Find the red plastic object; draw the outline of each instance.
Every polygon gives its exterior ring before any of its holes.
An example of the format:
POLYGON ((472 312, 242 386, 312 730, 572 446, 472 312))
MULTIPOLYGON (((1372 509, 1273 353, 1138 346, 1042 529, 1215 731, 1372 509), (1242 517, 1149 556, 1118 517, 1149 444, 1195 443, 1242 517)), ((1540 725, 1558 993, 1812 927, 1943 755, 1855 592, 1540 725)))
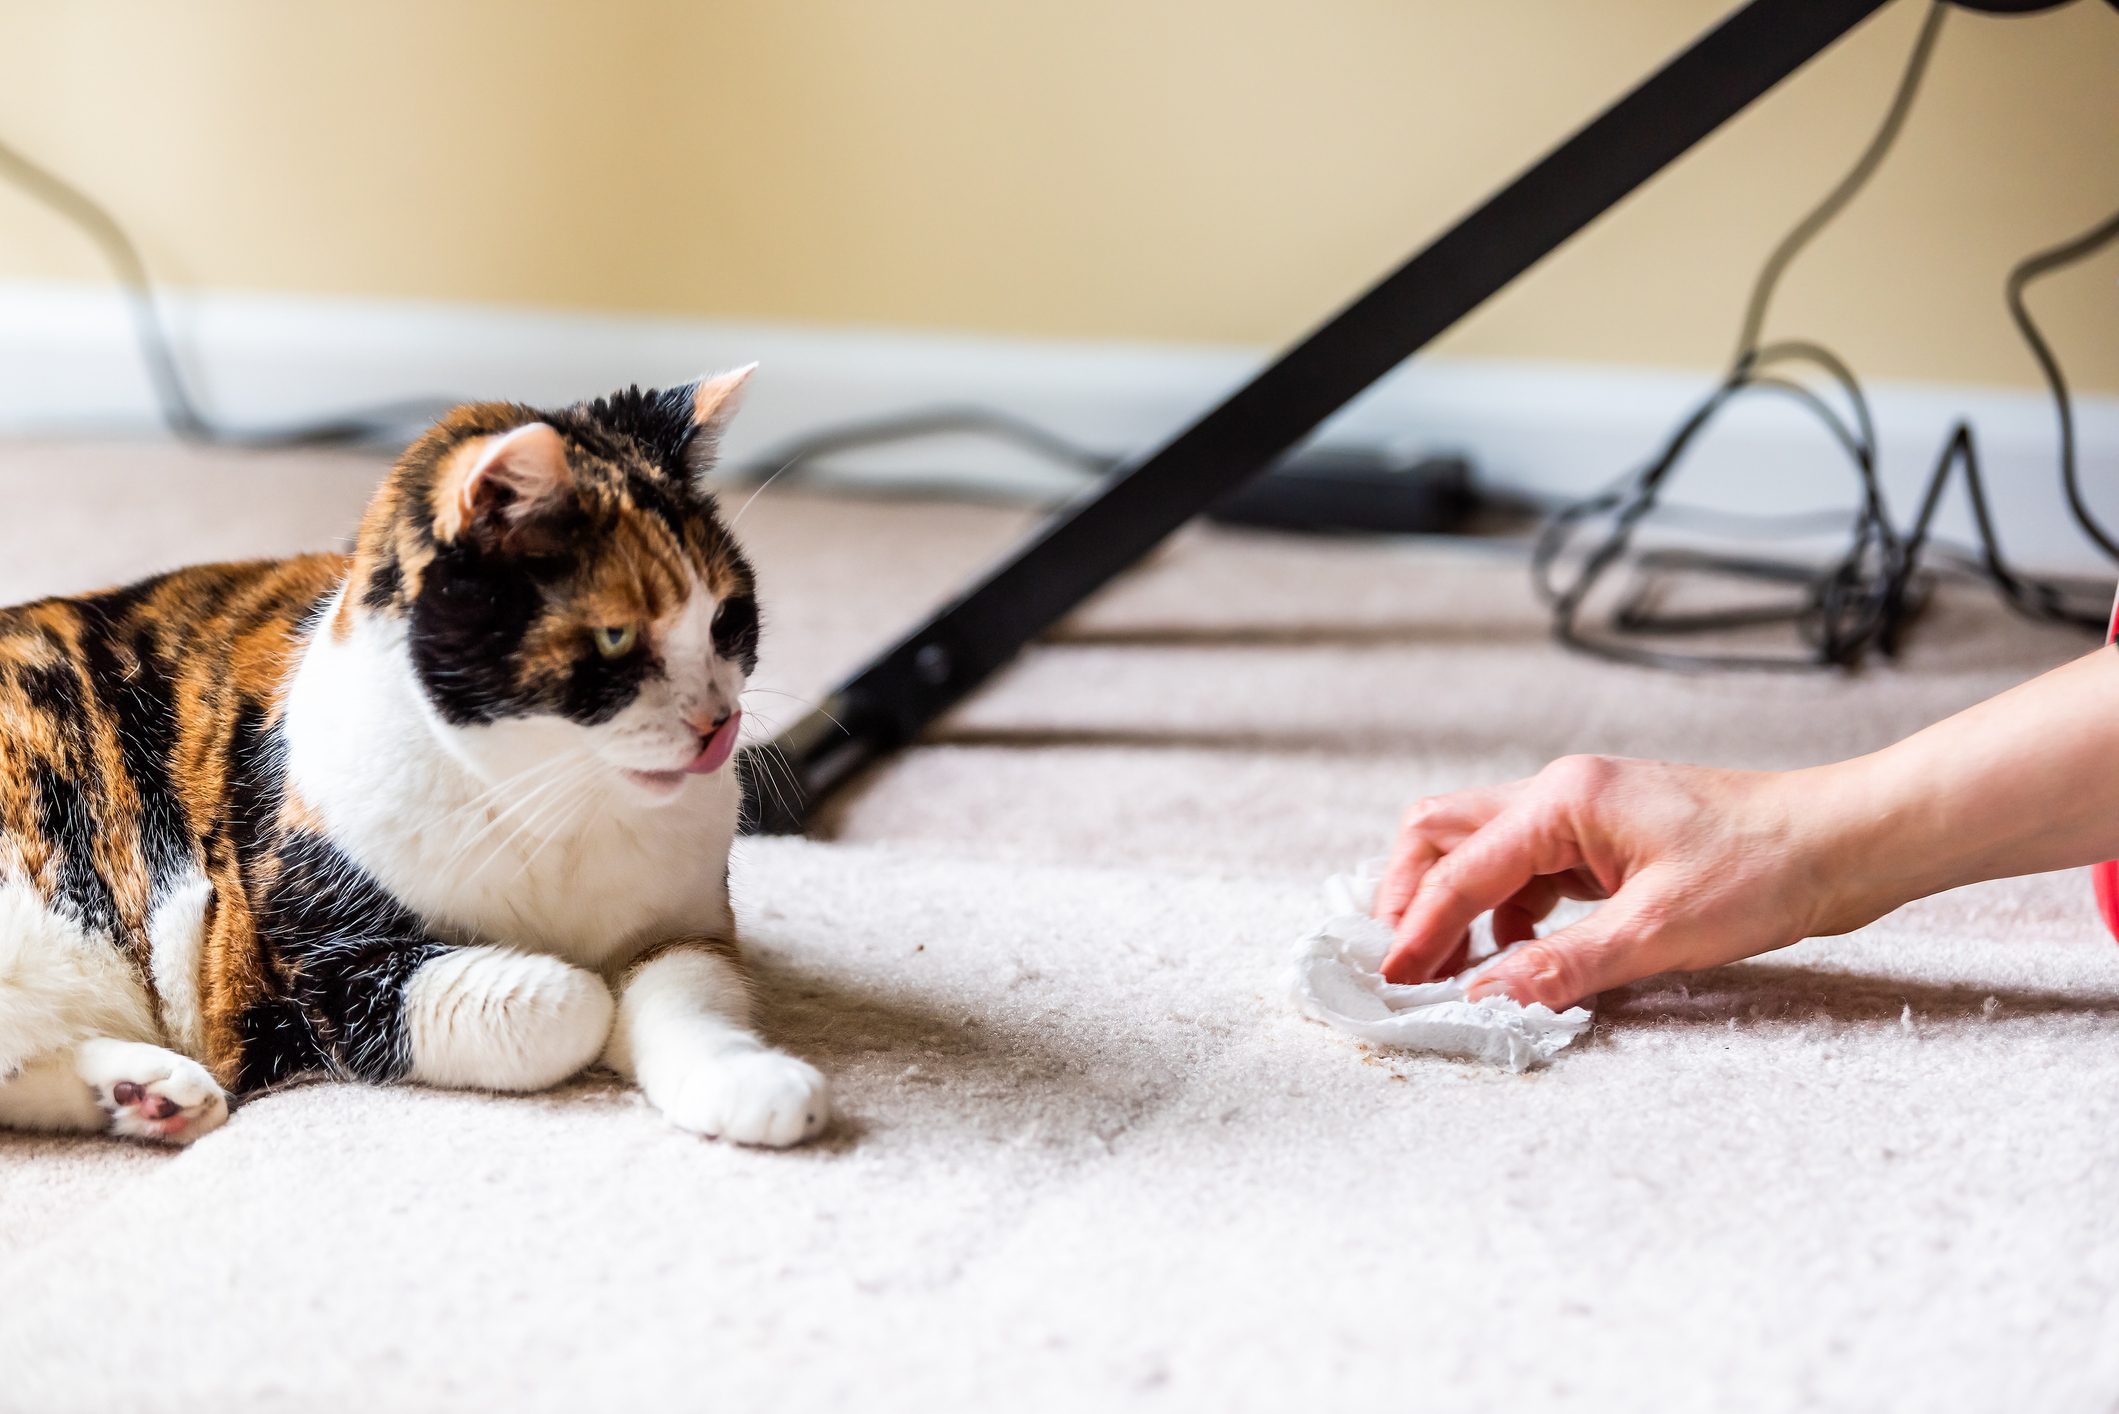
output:
MULTIPOLYGON (((2095 894, 2099 908, 2108 929, 2119 941, 2119 862, 2107 861, 2093 866, 2092 875, 2095 894)), ((2115 601, 2114 611, 2107 637, 2108 642, 2119 641, 2119 601, 2115 601)))

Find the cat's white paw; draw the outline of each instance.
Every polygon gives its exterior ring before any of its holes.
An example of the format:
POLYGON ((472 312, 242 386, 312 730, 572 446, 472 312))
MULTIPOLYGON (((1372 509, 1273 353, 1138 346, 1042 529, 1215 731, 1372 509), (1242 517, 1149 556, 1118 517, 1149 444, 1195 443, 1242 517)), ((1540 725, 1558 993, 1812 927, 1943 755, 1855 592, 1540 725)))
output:
POLYGON ((615 1001, 601 978, 554 957, 494 946, 469 946, 454 949, 417 970, 405 991, 405 1022, 410 1054, 409 1079, 435 1087, 527 1092, 555 1086, 590 1065, 603 1049, 612 1024, 615 1001))
POLYGON ((683 1129, 736 1143, 785 1148, 816 1136, 829 1123, 831 1110, 827 1083, 813 1065, 780 1051, 745 1046, 733 1048, 700 1059, 685 1072, 659 1101, 666 1117, 683 1129))
POLYGON ((108 1118, 108 1134, 186 1146, 223 1124, 229 1116, 228 1096, 210 1074, 195 1061, 160 1047, 140 1043, 101 1041, 85 1043, 79 1061, 82 1078, 89 1083, 108 1118))

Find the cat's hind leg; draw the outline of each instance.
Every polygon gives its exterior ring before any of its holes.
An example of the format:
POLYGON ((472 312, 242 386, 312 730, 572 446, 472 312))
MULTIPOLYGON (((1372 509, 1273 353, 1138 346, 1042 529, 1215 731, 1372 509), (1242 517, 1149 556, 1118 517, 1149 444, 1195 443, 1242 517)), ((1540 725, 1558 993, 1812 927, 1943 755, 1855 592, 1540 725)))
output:
POLYGON ((19 1064, 12 1072, 0 1078, 0 1128, 59 1133, 101 1133, 108 1127, 109 1118, 98 1102, 97 1093, 79 1076, 71 1049, 46 1053, 19 1064))
POLYGON ((108 1133, 185 1144, 225 1122, 228 1103, 221 1089, 198 1063, 147 1040, 158 1035, 152 1003, 137 971, 107 937, 94 933, 20 882, 0 879, 0 1127, 63 1132, 108 1133))
POLYGON ((168 1049, 151 1044, 99 1038, 80 1043, 72 1053, 78 1077, 94 1092, 99 1108, 109 1116, 108 1131, 114 1135, 187 1145, 227 1120, 229 1109, 226 1093, 201 1064, 168 1049))
POLYGON ((94 1037, 61 1051, 50 1052, 25 1063, 0 1083, 0 1127, 53 1132, 102 1133, 172 1144, 189 1144, 227 1121, 229 1109, 225 1093, 201 1065, 177 1053, 149 1043, 94 1037))
POLYGON ((87 930, 75 917, 49 906, 37 892, 0 871, 0 1076, 8 1076, 38 1058, 66 1053, 86 1037, 111 1036, 144 1039, 158 1036, 152 1002, 136 970, 107 936, 87 930))

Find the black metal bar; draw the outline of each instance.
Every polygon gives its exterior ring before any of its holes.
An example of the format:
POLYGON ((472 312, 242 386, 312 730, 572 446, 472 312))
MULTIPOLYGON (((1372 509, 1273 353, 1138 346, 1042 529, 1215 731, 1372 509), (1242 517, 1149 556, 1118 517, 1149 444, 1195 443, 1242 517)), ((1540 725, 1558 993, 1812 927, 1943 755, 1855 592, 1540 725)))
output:
POLYGON ((751 764, 754 829, 799 832, 814 806, 863 767, 906 744, 1053 624, 1211 503, 1255 475, 1339 409, 1878 9, 1888 0, 1752 0, 1158 450, 1113 474, 1091 497, 1057 515, 1005 561, 837 688, 822 707, 781 734, 751 764))

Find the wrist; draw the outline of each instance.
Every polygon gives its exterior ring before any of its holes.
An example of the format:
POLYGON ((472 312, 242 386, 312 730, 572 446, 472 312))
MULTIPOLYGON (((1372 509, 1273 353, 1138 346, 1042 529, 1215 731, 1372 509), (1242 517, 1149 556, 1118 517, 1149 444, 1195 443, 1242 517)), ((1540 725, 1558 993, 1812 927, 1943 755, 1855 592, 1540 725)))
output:
POLYGON ((1771 779, 1807 906, 1804 936, 1834 936, 1865 926, 1906 903, 1959 881, 1948 877, 1948 865, 1931 836, 1933 802, 1909 764, 1886 751, 1833 764, 1784 773, 1771 779))

